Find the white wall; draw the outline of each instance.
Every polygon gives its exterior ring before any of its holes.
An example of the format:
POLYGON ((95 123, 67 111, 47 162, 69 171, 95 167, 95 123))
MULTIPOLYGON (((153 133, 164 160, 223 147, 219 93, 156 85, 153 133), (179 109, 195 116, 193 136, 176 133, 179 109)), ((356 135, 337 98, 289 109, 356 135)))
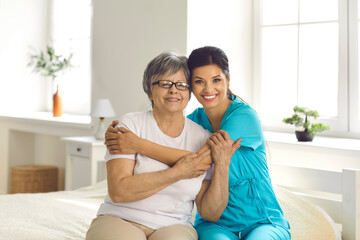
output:
POLYGON ((0 81, 0 112, 18 109, 26 111, 45 111, 46 106, 45 101, 47 96, 42 93, 46 91, 48 86, 47 79, 40 77, 36 74, 32 73, 31 69, 27 66, 28 58, 31 48, 40 49, 48 43, 49 31, 49 0, 0 0, 0 81))
MULTIPOLYGON (((230 75, 230 89, 237 95, 241 97, 247 102, 252 104, 253 83, 252 70, 252 18, 252 0, 198 0, 194 1, 188 1, 188 56, 194 48, 210 45, 218 47, 224 50, 229 59, 230 75)), ((200 107, 195 98, 193 97, 186 112, 190 113, 195 107, 200 107)))
POLYGON ((186 55, 187 33, 187 0, 154 0, 150 1, 138 0, 134 1, 120 0, 94 0, 93 27, 92 66, 92 97, 93 101, 97 98, 102 98, 106 97, 110 99, 118 117, 127 112, 140 111, 151 108, 150 102, 142 89, 142 76, 145 68, 148 62, 157 55, 166 50, 173 50, 183 55, 186 55))

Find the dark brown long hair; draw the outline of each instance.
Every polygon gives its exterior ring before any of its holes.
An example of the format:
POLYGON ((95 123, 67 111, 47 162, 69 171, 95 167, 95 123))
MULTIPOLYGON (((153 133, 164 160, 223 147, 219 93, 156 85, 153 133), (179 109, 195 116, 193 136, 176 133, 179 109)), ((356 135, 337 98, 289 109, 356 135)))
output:
MULTIPOLYGON (((204 47, 198 48, 192 51, 188 59, 188 64, 190 72, 190 75, 192 75, 194 69, 198 67, 214 64, 218 65, 225 75, 228 80, 229 78, 229 63, 228 58, 224 51, 221 49, 216 47, 210 46, 206 46, 204 47)), ((227 91, 227 95, 228 99, 232 100, 233 95, 245 102, 243 99, 236 95, 232 93, 232 92, 228 87, 227 91)), ((190 84, 192 83, 190 80, 190 84)))

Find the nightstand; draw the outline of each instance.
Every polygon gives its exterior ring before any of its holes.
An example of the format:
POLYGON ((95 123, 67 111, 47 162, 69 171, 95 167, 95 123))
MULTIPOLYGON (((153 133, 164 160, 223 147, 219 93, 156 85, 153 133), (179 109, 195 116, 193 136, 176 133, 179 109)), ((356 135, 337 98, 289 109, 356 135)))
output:
POLYGON ((71 190, 90 185, 92 185, 106 178, 106 167, 105 163, 104 158, 106 151, 106 147, 104 144, 104 140, 98 140, 91 136, 86 136, 82 137, 64 137, 60 139, 66 143, 66 154, 65 177, 65 190, 71 190))

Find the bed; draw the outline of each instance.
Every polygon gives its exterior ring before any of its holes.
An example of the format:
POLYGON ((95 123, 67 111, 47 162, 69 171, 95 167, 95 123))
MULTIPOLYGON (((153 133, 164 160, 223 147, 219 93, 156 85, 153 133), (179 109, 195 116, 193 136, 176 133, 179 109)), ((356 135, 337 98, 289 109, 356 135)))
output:
MULTIPOLYGON (((360 170, 345 169, 341 172, 305 168, 271 163, 270 169, 277 197, 291 226, 292 239, 297 240, 317 239, 336 240, 360 240, 360 170)), ((105 196, 107 189, 106 182, 104 181, 95 185, 71 191, 63 191, 48 193, 0 195, 0 239, 15 240, 30 240, 47 239, 51 240, 78 239, 84 239, 87 230, 105 196)))
POLYGON ((286 165, 272 162, 269 166, 272 180, 277 196, 286 216, 290 222, 296 221, 292 228, 292 235, 301 239, 305 238, 303 231, 307 228, 311 228, 312 234, 320 234, 312 239, 334 239, 332 238, 326 238, 320 233, 323 231, 331 231, 328 227, 325 229, 326 222, 322 220, 325 228, 319 227, 319 223, 310 218, 315 218, 320 212, 325 217, 332 226, 334 230, 335 239, 352 240, 360 240, 360 169, 343 169, 342 172, 310 168, 286 165), (294 205, 291 206, 292 197, 295 199, 294 205), (300 216, 301 220, 297 219, 292 218, 300 216))

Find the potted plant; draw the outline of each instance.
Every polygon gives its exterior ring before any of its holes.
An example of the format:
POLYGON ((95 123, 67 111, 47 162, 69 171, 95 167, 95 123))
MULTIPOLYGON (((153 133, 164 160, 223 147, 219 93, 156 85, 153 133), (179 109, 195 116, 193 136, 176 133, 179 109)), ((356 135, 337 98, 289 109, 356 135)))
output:
POLYGON ((59 94, 59 85, 56 81, 56 78, 60 72, 61 72, 72 67, 71 61, 73 54, 71 54, 66 58, 61 55, 56 55, 53 47, 47 45, 46 51, 42 51, 38 54, 34 54, 30 55, 29 60, 28 66, 32 66, 35 72, 37 72, 44 76, 52 78, 53 84, 57 83, 56 84, 56 91, 53 96, 53 117, 60 117, 62 114, 62 102, 61 97, 59 94))
POLYGON ((320 116, 316 110, 311 110, 305 107, 302 107, 296 106, 293 108, 294 114, 289 118, 285 118, 284 117, 283 122, 294 125, 297 127, 301 127, 304 128, 300 131, 295 131, 296 136, 299 142, 300 141, 312 141, 316 132, 321 132, 330 129, 328 125, 321 123, 312 123, 310 118, 315 119, 320 116))

